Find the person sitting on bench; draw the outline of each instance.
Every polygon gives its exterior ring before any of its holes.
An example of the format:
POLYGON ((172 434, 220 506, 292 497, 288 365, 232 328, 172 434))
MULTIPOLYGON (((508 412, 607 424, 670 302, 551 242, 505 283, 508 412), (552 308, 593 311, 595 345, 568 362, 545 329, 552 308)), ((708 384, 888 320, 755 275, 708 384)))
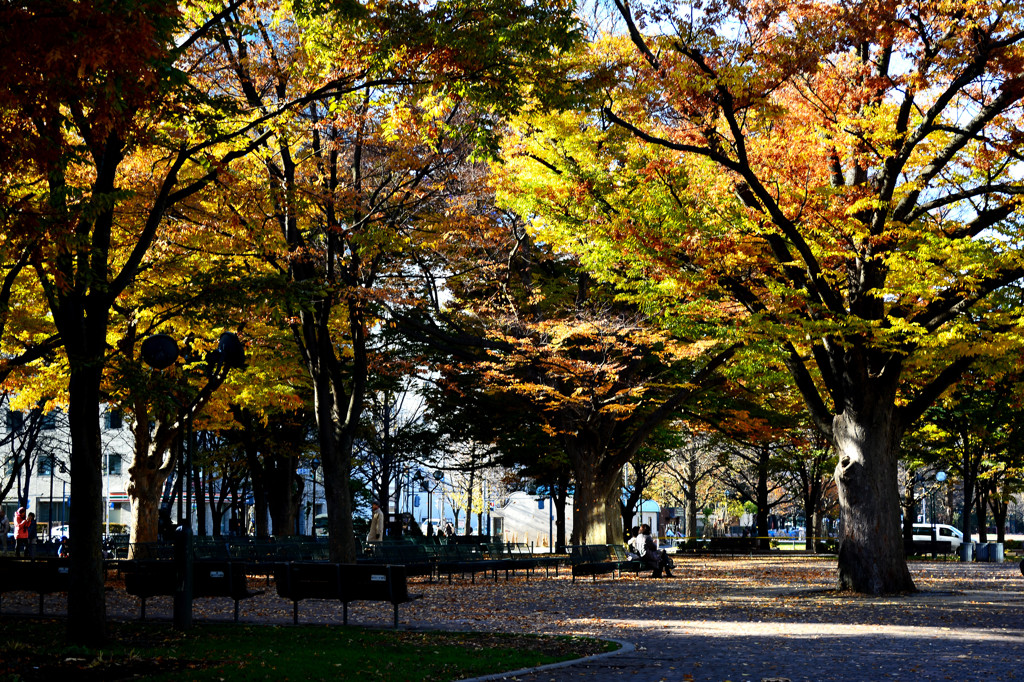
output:
POLYGON ((650 525, 642 523, 638 532, 630 542, 631 549, 640 559, 645 564, 652 569, 652 577, 661 578, 664 572, 664 577, 673 577, 671 572, 672 564, 671 559, 665 551, 659 549, 656 541, 651 535, 650 525))

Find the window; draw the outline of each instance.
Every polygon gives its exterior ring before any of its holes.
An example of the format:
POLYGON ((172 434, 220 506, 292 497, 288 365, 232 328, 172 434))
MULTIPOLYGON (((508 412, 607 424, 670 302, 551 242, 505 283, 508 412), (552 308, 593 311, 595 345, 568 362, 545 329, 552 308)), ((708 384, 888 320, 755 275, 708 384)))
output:
POLYGON ((22 430, 24 423, 24 418, 23 413, 9 410, 8 409, 6 417, 6 422, 8 430, 14 432, 19 432, 22 430))
POLYGON ((112 408, 107 410, 104 415, 105 428, 109 430, 117 430, 122 428, 123 422, 123 417, 121 409, 112 408))
POLYGON ((108 475, 121 475, 122 471, 122 456, 118 453, 111 453, 107 455, 108 461, 108 475))
POLYGON ((41 425, 43 430, 55 430, 57 421, 57 410, 51 410, 42 416, 42 420, 41 425))
POLYGON ((38 474, 41 476, 47 476, 52 474, 53 464, 52 456, 48 455, 40 455, 38 458, 38 474))

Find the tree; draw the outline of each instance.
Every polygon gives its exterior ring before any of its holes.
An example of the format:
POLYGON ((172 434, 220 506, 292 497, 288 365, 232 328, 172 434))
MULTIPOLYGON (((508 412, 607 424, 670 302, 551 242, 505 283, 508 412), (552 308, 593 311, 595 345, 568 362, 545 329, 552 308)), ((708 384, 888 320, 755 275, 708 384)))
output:
POLYGON ((6 28, 1 43, 10 66, 0 74, 4 116, 2 155, 5 175, 18 177, 18 211, 5 216, 7 231, 25 236, 31 263, 67 357, 72 479, 72 519, 77 538, 69 596, 68 637, 75 643, 99 643, 106 637, 103 581, 101 451, 99 433, 99 409, 110 309, 136 277, 160 227, 174 207, 209 186, 234 161, 261 145, 261 136, 244 137, 259 119, 277 116, 279 108, 246 116, 224 99, 210 96, 204 69, 216 54, 204 41, 225 18, 227 10, 205 13, 197 8, 180 11, 177 3, 153 0, 104 3, 52 2, 5 4, 0 20, 6 28))
MULTIPOLYGON (((572 259, 558 257, 524 231, 521 220, 512 213, 484 223, 461 247, 476 266, 464 275, 449 277, 449 287, 456 299, 451 316, 465 333, 478 335, 482 342, 461 358, 479 372, 486 390, 531 411, 571 463, 574 477, 574 534, 579 542, 599 545, 622 537, 620 502, 622 467, 633 459, 653 434, 676 414, 682 405, 718 379, 714 372, 733 353, 730 348, 703 356, 704 344, 678 342, 650 326, 634 306, 615 304, 611 290, 596 284, 572 259)), ((467 370, 455 365, 447 370, 456 375, 467 370)))
POLYGON ((685 536, 691 540, 697 538, 697 523, 698 509, 704 507, 710 500, 711 483, 721 470, 717 455, 718 437, 705 432, 698 432, 687 427, 690 437, 685 444, 674 451, 665 466, 663 476, 672 482, 659 486, 668 494, 678 497, 676 490, 681 491, 685 509, 685 536))
POLYGON ((873 595, 914 590, 903 552, 896 481, 898 444, 905 431, 979 355, 1000 352, 1013 342, 1014 316, 978 305, 992 292, 1021 278, 1018 160, 1020 102, 1024 89, 1018 57, 1024 35, 1020 10, 1013 3, 944 4, 940 3, 722 2, 696 8, 670 1, 649 10, 615 0, 623 33, 594 44, 586 74, 603 77, 605 99, 598 115, 536 118, 519 165, 548 239, 578 253, 588 269, 676 317, 715 316, 729 336, 775 343, 816 426, 837 451, 836 479, 843 519, 839 555, 839 587, 873 595))
POLYGON ((371 338, 380 328, 387 300, 404 298, 409 250, 417 241, 418 224, 446 211, 470 154, 491 144, 493 121, 520 105, 520 88, 535 83, 551 53, 574 41, 574 23, 568 3, 499 0, 484 4, 447 0, 427 6, 387 2, 369 6, 340 3, 329 7, 330 22, 299 10, 294 21, 271 21, 261 12, 241 14, 219 36, 229 56, 225 65, 236 81, 232 87, 254 109, 276 108, 307 80, 326 72, 335 86, 284 126, 266 130, 273 137, 262 159, 264 185, 254 208, 249 195, 235 207, 249 226, 276 225, 281 242, 267 253, 291 287, 292 296, 284 303, 293 337, 313 384, 327 507, 331 559, 355 560, 350 484, 353 451, 358 438, 370 370, 375 362, 371 338))

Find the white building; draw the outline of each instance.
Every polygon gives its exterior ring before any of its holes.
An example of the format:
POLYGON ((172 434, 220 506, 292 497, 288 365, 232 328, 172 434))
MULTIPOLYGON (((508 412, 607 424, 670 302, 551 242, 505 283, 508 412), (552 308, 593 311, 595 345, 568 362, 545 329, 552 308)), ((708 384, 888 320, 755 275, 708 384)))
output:
MULTIPOLYGON (((70 442, 66 414, 56 410, 42 416, 37 439, 29 455, 29 466, 14 475, 14 461, 25 456, 24 449, 31 426, 22 413, 7 411, 3 426, 3 448, 0 452, 0 480, 4 485, 14 477, 14 485, 0 503, 10 521, 18 507, 19 492, 28 479, 28 511, 35 512, 41 538, 46 537, 48 528, 67 525, 70 502, 70 442)), ((101 415, 101 441, 103 452, 105 521, 111 533, 125 532, 131 517, 129 499, 126 490, 128 479, 127 471, 133 460, 133 443, 131 434, 124 423, 119 410, 105 410, 101 415)))

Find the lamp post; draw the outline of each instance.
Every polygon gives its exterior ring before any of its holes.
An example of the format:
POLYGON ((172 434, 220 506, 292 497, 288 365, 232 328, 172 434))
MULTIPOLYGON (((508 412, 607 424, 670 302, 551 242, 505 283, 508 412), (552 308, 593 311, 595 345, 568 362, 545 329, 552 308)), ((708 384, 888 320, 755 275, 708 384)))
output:
MULTIPOLYGON (((178 585, 174 597, 174 628, 181 630, 191 629, 192 623, 193 575, 192 498, 193 421, 191 406, 183 398, 181 404, 185 437, 182 467, 185 478, 185 522, 176 532, 175 557, 178 567, 178 585)), ((168 334, 155 334, 143 340, 140 346, 140 353, 145 363, 155 370, 163 370, 172 366, 179 359, 180 352, 177 343, 168 334)), ((211 376, 215 368, 244 368, 245 360, 244 348, 235 333, 225 332, 220 335, 217 349, 208 353, 205 359, 211 376)))
POLYGON ((312 498, 311 519, 312 537, 316 538, 316 478, 319 465, 319 460, 315 458, 311 461, 310 465, 312 476, 312 498))
POLYGON ((47 532, 48 540, 51 540, 53 536, 53 515, 52 511, 53 503, 53 484, 55 463, 54 462, 54 455, 52 451, 49 454, 50 481, 49 484, 49 498, 47 520, 48 531, 47 532))
POLYGON ((938 471, 935 475, 935 485, 932 486, 930 493, 931 508, 932 540, 932 558, 935 559, 937 555, 938 536, 937 531, 937 525, 935 515, 935 494, 937 486, 946 480, 946 473, 943 471, 938 471))

